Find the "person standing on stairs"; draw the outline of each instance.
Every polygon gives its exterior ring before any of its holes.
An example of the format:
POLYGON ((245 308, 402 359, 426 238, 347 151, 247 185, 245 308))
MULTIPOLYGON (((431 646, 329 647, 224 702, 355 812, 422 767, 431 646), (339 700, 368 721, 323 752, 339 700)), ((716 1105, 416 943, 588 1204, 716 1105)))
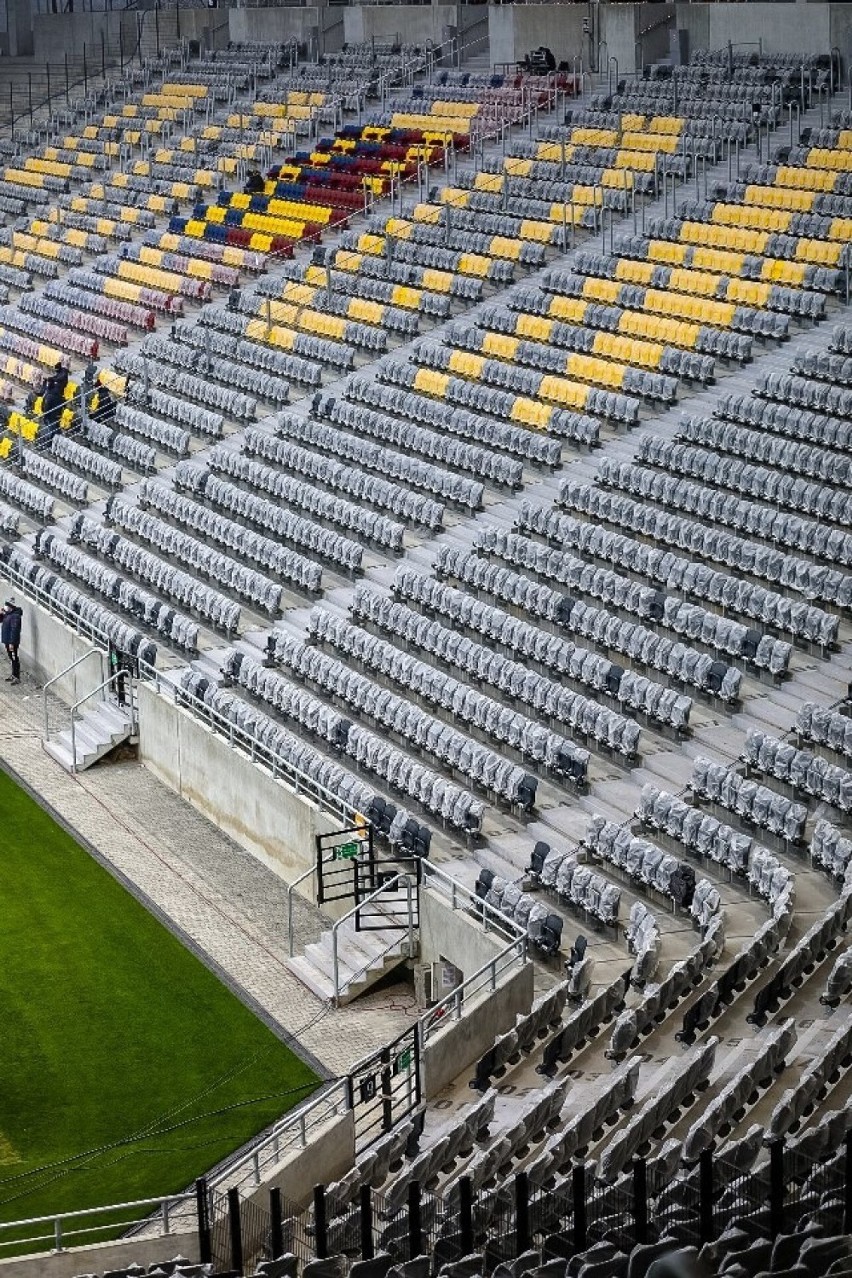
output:
POLYGON ((4 646, 11 663, 12 672, 6 681, 16 685, 20 683, 20 663, 18 654, 21 632, 22 611, 13 598, 7 600, 2 615, 2 626, 0 626, 0 641, 4 646))

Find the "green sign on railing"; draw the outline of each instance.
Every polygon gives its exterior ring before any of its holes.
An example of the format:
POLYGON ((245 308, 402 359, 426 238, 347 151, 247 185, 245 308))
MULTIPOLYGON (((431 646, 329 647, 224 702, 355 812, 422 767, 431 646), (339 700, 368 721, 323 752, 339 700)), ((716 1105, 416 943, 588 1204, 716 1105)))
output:
POLYGON ((336 846, 334 854, 334 859, 356 859, 359 853, 359 844, 355 842, 349 842, 336 846))

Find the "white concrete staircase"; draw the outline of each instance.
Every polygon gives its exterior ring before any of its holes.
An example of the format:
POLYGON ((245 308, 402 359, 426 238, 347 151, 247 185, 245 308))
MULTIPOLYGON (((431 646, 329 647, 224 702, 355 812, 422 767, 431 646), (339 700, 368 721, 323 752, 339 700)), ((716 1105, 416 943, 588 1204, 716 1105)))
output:
POLYGON ((355 931, 354 919, 345 919, 337 929, 338 965, 338 990, 335 996, 332 929, 326 930, 318 941, 305 947, 304 954, 288 958, 288 967, 299 980, 319 998, 344 1006, 373 986, 386 974, 413 956, 409 952, 408 930, 404 929, 376 929, 355 931))
POLYGON ((131 711, 107 702, 100 702, 94 707, 79 715, 75 722, 73 751, 70 728, 44 740, 43 745, 47 753, 70 772, 78 772, 87 769, 131 737, 133 728, 131 711))

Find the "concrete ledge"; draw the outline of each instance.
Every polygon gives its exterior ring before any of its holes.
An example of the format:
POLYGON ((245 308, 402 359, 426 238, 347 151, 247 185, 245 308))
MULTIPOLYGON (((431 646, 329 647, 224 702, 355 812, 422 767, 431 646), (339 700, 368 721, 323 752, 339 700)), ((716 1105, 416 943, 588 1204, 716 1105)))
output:
POLYGON ((250 1192, 243 1187, 241 1197, 243 1201, 251 1201, 268 1211, 270 1188, 279 1187, 286 1202, 297 1207, 307 1207, 312 1201, 314 1187, 321 1184, 326 1186, 341 1178, 352 1169, 355 1158, 355 1125, 353 1110, 331 1119, 320 1128, 311 1130, 308 1144, 303 1148, 299 1148, 264 1176, 262 1184, 250 1192))
MULTIPOLYGON (((423 1093, 426 1099, 430 1099, 470 1068, 492 1044, 496 1036, 512 1028, 518 1016, 531 1010, 534 994, 534 967, 531 961, 510 964, 497 977, 495 990, 474 994, 457 1020, 448 1019, 439 1029, 433 1030, 421 1053, 423 1093)), ((486 932, 480 923, 461 908, 454 910, 448 900, 433 890, 422 886, 420 893, 420 928, 421 962, 434 962, 441 958, 448 960, 468 978, 498 956, 506 947, 506 939, 493 932, 486 932)))
POLYGON ((187 710, 172 703, 147 684, 138 684, 140 759, 157 778, 204 814, 211 822, 288 881, 292 881, 315 863, 315 835, 335 830, 338 823, 311 801, 219 736, 187 710))
POLYGON ((157 1237, 146 1236, 109 1242, 57 1252, 46 1252, 0 1260, 0 1273, 5 1278, 74 1278, 78 1275, 126 1268, 133 1263, 142 1264, 147 1268, 152 1264, 182 1256, 196 1263, 200 1260, 197 1230, 182 1230, 157 1237))

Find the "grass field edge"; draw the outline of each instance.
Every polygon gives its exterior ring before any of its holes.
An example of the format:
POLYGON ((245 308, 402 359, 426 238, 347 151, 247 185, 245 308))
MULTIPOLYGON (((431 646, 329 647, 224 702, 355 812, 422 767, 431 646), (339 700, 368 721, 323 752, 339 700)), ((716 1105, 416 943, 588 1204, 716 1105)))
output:
POLYGON ((73 839, 102 868, 127 891, 192 954, 250 1011, 306 1065, 316 1073, 320 1081, 320 1087, 334 1081, 336 1076, 309 1051, 159 905, 140 886, 113 863, 57 809, 10 765, 7 760, 0 756, 0 769, 73 839))

